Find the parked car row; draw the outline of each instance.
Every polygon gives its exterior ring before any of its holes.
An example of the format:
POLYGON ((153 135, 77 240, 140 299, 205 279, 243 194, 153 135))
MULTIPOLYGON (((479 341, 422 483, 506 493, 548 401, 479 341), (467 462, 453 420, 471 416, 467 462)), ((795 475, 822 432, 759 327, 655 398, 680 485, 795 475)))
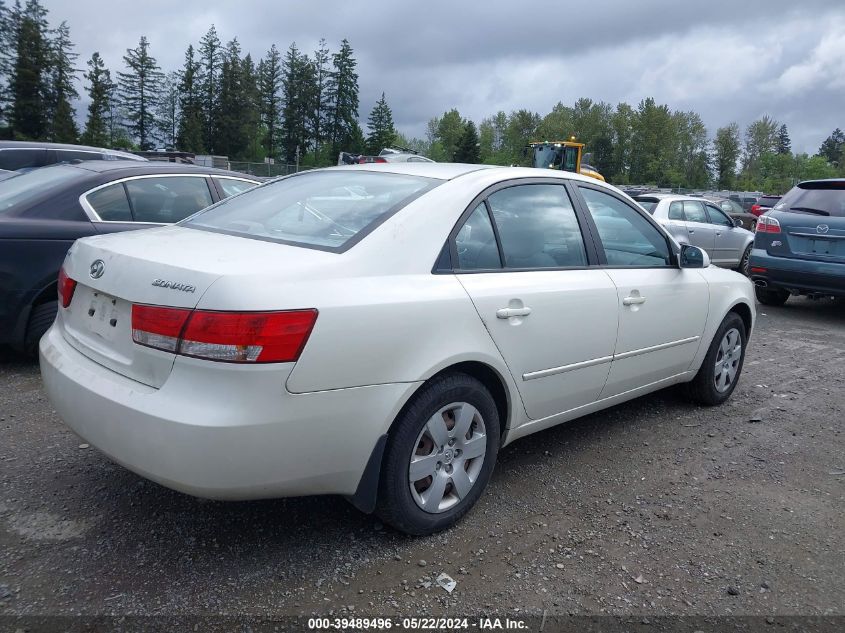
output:
POLYGON ((57 308, 57 280, 59 269, 67 251, 77 238, 175 223, 211 204, 255 185, 257 180, 238 173, 192 166, 136 160, 113 160, 109 159, 48 166, 21 173, 0 182, 0 343, 31 354, 35 353, 39 339, 54 320, 57 308))
POLYGON ((146 159, 130 152, 86 146, 43 142, 7 141, 0 141, 0 170, 16 171, 29 170, 55 164, 76 161, 101 160, 124 160, 146 162, 146 159))

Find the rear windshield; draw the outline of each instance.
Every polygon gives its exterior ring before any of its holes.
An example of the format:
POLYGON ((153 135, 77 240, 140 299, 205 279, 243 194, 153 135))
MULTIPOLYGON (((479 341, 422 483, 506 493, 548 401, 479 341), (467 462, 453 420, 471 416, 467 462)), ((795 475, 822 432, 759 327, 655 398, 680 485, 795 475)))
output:
POLYGON ((781 199, 773 208, 777 211, 785 211, 805 213, 814 215, 825 216, 845 217, 845 182, 833 181, 835 182, 807 183, 795 187, 786 194, 781 199))
POLYGON ((771 206, 777 203, 781 198, 781 196, 763 196, 758 199, 757 204, 764 206, 771 206))
POLYGON ((398 174, 351 170, 325 171, 320 170, 301 174, 263 185, 221 202, 185 220, 182 225, 234 235, 340 252, 353 245, 389 217, 411 201, 443 181, 398 174))
POLYGON ((0 215, 12 214, 15 209, 24 208, 24 205, 41 197, 49 190, 79 177, 85 173, 76 168, 67 166, 54 166, 41 168, 4 180, 0 182, 0 215))
POLYGON ((634 198, 637 203, 649 213, 653 214, 656 207, 659 201, 654 199, 646 198, 634 198))

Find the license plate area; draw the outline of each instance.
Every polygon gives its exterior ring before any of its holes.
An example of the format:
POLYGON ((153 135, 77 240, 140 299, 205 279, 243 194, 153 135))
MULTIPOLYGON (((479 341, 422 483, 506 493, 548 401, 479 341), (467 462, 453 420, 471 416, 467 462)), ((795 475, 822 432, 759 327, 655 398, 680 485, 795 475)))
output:
POLYGON ((811 253, 821 255, 829 255, 833 253, 833 247, 834 245, 832 240, 818 239, 810 240, 811 253))
POLYGON ((93 291, 90 295, 87 304, 84 308, 85 312, 82 319, 85 329, 92 334, 108 341, 114 341, 120 332, 125 331, 126 326, 124 322, 127 317, 127 312, 124 308, 122 300, 101 292, 93 291))

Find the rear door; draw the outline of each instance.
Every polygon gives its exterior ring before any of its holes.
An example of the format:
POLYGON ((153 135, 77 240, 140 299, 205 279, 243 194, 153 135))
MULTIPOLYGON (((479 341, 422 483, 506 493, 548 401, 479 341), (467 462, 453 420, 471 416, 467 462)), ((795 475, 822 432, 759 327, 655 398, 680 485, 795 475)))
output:
POLYGON ((674 263, 668 239, 653 222, 626 201, 603 189, 580 183, 578 188, 595 225, 600 247, 599 255, 616 289, 616 308, 619 312, 619 324, 612 365, 601 398, 610 397, 681 374, 687 370, 697 352, 709 309, 709 288, 703 276, 697 270, 680 268, 674 263))
POLYGON ((733 220, 714 204, 706 203, 706 207, 710 221, 715 229, 715 239, 712 259, 713 263, 723 266, 738 266, 748 242, 748 234, 734 226, 733 220))
POLYGON ((553 184, 513 184, 495 190, 472 206, 451 237, 452 259, 457 277, 464 287, 512 373, 530 418, 539 419, 588 404, 597 399, 607 377, 616 337, 618 313, 615 287, 605 271, 589 265, 596 255, 586 244, 582 231, 584 220, 575 210, 566 187, 557 179, 553 184))
POLYGON ((684 200, 682 204, 689 238, 689 243, 698 246, 706 251, 713 258, 715 243, 715 227, 711 224, 706 212, 703 202, 699 200, 684 200))

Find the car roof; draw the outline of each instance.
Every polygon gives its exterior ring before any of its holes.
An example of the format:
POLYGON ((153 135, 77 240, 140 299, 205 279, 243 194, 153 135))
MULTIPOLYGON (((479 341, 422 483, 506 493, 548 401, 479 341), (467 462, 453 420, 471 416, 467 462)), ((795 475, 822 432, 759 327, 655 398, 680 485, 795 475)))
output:
POLYGON ((426 162, 390 162, 386 163, 368 163, 356 165, 347 165, 327 168, 337 170, 376 171, 446 180, 450 180, 475 171, 498 168, 494 166, 473 164, 426 162))
POLYGON ((103 152, 117 156, 125 156, 126 158, 140 162, 146 161, 147 159, 132 153, 125 150, 115 149, 73 144, 33 141, 0 141, 0 149, 57 149, 77 151, 103 152))
POLYGON ((258 181, 258 179, 248 174, 219 169, 180 163, 173 163, 161 161, 146 161, 142 162, 126 161, 112 161, 92 160, 66 163, 62 165, 74 167, 91 172, 102 174, 110 174, 116 172, 126 172, 127 176, 131 175, 181 173, 194 173, 244 178, 249 180, 258 181))

